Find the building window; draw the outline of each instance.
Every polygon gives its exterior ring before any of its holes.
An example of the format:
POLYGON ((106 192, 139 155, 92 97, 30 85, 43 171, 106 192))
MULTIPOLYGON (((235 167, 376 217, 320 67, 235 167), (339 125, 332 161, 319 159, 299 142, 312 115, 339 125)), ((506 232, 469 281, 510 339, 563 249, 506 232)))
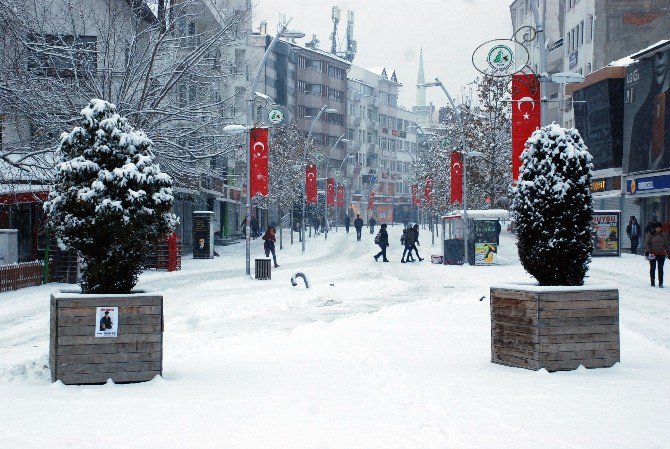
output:
POLYGON ((306 68, 307 62, 306 58, 304 56, 300 56, 299 59, 299 68, 304 69, 306 68))
POLYGON ((96 75, 97 69, 97 36, 49 35, 29 35, 27 41, 28 52, 27 61, 28 70, 38 75, 55 77, 80 78, 90 78, 96 75))
POLYGON ((306 85, 304 81, 298 81, 298 93, 305 93, 306 89, 306 85))

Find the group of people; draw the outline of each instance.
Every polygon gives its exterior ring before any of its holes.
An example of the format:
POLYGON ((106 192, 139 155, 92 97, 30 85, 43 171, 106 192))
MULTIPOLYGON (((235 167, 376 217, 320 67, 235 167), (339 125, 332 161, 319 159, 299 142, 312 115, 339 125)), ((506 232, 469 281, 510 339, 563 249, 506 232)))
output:
MULTIPOLYGON (((650 283, 652 287, 656 285, 656 272, 658 275, 658 287, 663 289, 663 273, 665 258, 670 252, 670 243, 667 235, 663 234, 662 224, 654 216, 645 229, 644 254, 650 265, 650 283)), ((640 225, 635 216, 631 216, 627 225, 626 232, 631 242, 631 253, 636 255, 642 231, 640 225)))
MULTIPOLYGON (((419 225, 417 223, 412 227, 404 228, 401 239, 401 243, 404 247, 403 253, 401 259, 401 263, 414 262, 415 260, 412 255, 412 251, 416 252, 416 257, 420 262, 424 259, 420 257, 417 245, 420 246, 419 239, 419 225)), ((375 237, 375 243, 380 247, 380 251, 375 255, 373 256, 376 262, 381 257, 383 262, 389 262, 387 255, 387 249, 390 245, 387 229, 387 224, 382 224, 379 232, 375 237)))

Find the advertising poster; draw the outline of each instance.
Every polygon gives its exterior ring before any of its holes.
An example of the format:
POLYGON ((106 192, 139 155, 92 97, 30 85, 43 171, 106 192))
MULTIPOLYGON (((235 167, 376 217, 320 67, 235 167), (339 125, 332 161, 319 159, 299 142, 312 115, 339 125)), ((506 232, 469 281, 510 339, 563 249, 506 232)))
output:
POLYGON ((616 211, 593 211, 592 234, 594 246, 593 256, 620 256, 620 212, 616 211))
POLYGON ((118 307, 96 307, 96 326, 95 337, 118 337, 118 307))
POLYGON ((493 243, 475 243, 475 265, 493 265, 496 263, 497 253, 497 244, 493 243))
POLYGON ((670 50, 664 50, 640 59, 638 63, 627 66, 625 93, 624 95, 626 120, 624 146, 629 142, 628 172, 635 172, 666 169, 670 167, 670 50))

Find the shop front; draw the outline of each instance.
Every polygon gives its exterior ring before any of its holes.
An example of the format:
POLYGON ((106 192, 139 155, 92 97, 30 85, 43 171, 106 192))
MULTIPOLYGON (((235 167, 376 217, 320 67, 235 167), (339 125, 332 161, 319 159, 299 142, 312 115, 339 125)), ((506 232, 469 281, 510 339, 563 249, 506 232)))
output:
POLYGON ((653 221, 660 221, 663 225, 663 231, 666 233, 670 232, 670 173, 641 176, 631 176, 626 179, 626 193, 629 198, 633 199, 639 208, 639 215, 638 219, 644 230, 647 226, 647 224, 653 221))

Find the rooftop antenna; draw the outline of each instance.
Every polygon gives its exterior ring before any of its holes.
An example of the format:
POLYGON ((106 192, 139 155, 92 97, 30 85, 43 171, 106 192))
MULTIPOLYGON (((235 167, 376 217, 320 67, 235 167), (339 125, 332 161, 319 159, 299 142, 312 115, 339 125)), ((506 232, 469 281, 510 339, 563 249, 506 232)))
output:
POLYGON ((333 30, 331 34, 331 53, 337 55, 337 29, 339 24, 341 9, 337 6, 332 6, 331 16, 333 23, 333 30))
POLYGON ((357 51, 357 42, 353 38, 354 16, 354 11, 348 11, 347 29, 346 40, 347 44, 345 56, 345 59, 349 61, 349 62, 353 62, 357 51))

